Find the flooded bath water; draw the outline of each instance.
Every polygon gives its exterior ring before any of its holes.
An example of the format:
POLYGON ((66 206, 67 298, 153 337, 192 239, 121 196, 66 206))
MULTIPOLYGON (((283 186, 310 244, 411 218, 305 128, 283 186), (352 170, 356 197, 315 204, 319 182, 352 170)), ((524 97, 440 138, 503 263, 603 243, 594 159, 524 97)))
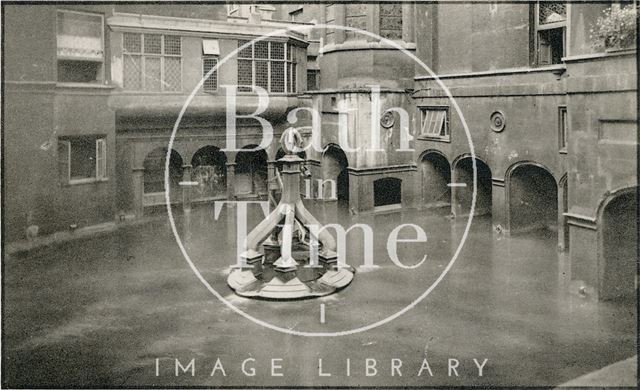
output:
MULTIPOLYGON (((599 302, 567 293, 570 266, 562 253, 557 252, 557 233, 545 231, 510 237, 494 232, 490 217, 476 217, 457 259, 443 280, 425 299, 394 320, 369 331, 338 337, 299 337, 264 328, 235 313, 213 296, 198 280, 180 252, 166 217, 158 217, 147 224, 125 227, 112 234, 4 258, 4 385, 13 387, 88 386, 275 386, 294 385, 317 386, 346 385, 376 386, 495 385, 556 385, 636 354, 636 303, 599 302), (175 358, 185 367, 193 358, 195 370, 175 376, 175 358)), ((210 285, 237 307, 256 318, 282 328, 308 332, 337 332, 362 327, 389 317, 416 300, 441 275, 461 241, 466 223, 465 218, 451 219, 445 210, 404 210, 387 214, 351 216, 348 209, 336 203, 309 203, 309 208, 322 223, 338 223, 347 228, 355 224, 372 226, 372 261, 377 267, 362 267, 367 252, 366 233, 356 226, 347 237, 346 262, 357 269, 353 283, 339 293, 319 299, 283 302, 250 300, 234 296, 226 284, 228 269, 236 260, 236 209, 224 207, 216 221, 212 204, 194 208, 188 216, 176 214, 176 225, 189 256, 210 285), (386 243, 392 230, 402 224, 416 224, 426 231, 427 242, 398 242, 398 260, 411 267, 427 256, 422 266, 407 270, 390 261, 386 243), (320 322, 321 304, 325 312, 325 323, 320 322)), ((258 205, 249 205, 249 228, 255 226, 263 216, 258 205)), ((416 233, 407 227, 400 232, 399 238, 416 238, 416 233)))

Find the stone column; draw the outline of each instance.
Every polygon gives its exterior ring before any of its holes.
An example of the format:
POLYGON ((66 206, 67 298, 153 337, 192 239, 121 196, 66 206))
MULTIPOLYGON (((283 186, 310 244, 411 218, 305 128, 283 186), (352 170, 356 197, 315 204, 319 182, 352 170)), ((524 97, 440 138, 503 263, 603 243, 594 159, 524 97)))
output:
POLYGON ((415 42, 414 21, 416 14, 416 5, 412 3, 402 3, 402 37, 405 42, 415 42))
POLYGON ((192 165, 188 164, 183 165, 182 184, 182 196, 183 209, 186 213, 191 210, 191 195, 192 191, 191 178, 192 165))
POLYGON ((226 181, 227 189, 227 196, 228 200, 234 200, 235 198, 235 169, 236 163, 231 163, 227 162, 226 164, 227 172, 226 178, 227 182, 226 181))
POLYGON ((132 169, 133 192, 134 196, 133 199, 133 203, 134 211, 136 218, 141 218, 144 214, 143 198, 144 188, 144 167, 137 167, 132 169))
POLYGON ((275 172, 276 168, 276 161, 269 161, 267 162, 268 166, 267 172, 268 174, 268 190, 271 191, 279 191, 280 189, 279 185, 277 181, 275 172))
MULTIPOLYGON (((379 24, 380 5, 375 3, 367 4, 367 29, 368 31, 378 35, 380 34, 380 22, 379 24)), ((372 42, 378 42, 380 38, 368 36, 367 35, 366 40, 372 42)))

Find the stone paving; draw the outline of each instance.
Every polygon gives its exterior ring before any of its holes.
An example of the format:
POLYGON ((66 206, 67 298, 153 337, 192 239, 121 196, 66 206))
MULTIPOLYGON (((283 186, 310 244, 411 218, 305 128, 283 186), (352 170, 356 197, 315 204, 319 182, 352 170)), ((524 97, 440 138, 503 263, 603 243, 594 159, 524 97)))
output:
MULTIPOLYGON (((3 385, 8 387, 95 386, 315 386, 348 385, 355 386, 516 385, 556 386, 636 354, 636 303, 611 302, 601 303, 565 292, 569 268, 563 255, 557 252, 555 232, 542 232, 510 238, 493 232, 489 218, 475 218, 461 254, 445 278, 423 301, 395 320, 369 331, 338 337, 303 337, 280 333, 255 324, 221 303, 200 283, 180 253, 166 218, 124 228, 107 235, 65 243, 52 247, 4 257, 3 385)), ((190 217, 176 216, 178 229, 192 260, 213 288, 246 313, 282 328, 312 332, 334 332, 357 328, 386 318, 412 302, 436 280, 457 248, 466 220, 451 220, 446 212, 405 210, 397 213, 352 217, 346 209, 333 205, 310 205, 322 223, 367 223, 374 227, 374 260, 378 268, 363 268, 363 233, 351 232, 348 241, 348 262, 358 270, 352 284, 341 292, 324 298, 289 302, 256 301, 234 296, 226 285, 227 268, 235 259, 235 213, 225 208, 216 222, 211 207, 194 208, 190 217), (428 233, 428 243, 399 243, 399 259, 415 265, 426 252, 428 261, 414 270, 401 269, 391 262, 385 250, 388 233, 401 223, 416 223, 428 233), (321 304, 325 312, 325 323, 320 322, 321 304)), ((259 221, 258 206, 250 214, 250 228, 259 221)))

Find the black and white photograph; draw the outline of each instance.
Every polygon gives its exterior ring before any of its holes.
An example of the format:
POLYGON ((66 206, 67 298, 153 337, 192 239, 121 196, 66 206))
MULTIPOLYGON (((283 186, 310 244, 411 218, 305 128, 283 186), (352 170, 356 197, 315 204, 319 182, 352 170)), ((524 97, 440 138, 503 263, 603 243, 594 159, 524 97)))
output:
POLYGON ((638 0, 502 1, 477 0, 371 1, 111 1, 3 1, 1 45, 2 300, 1 387, 15 389, 54 388, 207 388, 248 389, 580 387, 637 388, 638 308, 638 0))

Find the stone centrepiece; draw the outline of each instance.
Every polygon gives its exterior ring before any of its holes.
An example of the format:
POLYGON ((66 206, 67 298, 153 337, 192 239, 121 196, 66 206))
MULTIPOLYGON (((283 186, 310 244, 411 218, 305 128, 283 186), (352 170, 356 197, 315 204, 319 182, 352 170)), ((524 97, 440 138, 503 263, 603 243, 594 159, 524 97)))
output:
POLYGON ((353 279, 355 270, 348 266, 340 266, 336 250, 336 240, 325 230, 321 230, 317 233, 308 227, 321 225, 305 207, 300 196, 300 180, 302 159, 295 154, 302 144, 302 138, 296 129, 289 128, 282 135, 280 142, 286 155, 279 160, 283 165, 281 176, 281 198, 275 209, 248 234, 245 246, 246 251, 241 255, 240 267, 233 267, 226 281, 236 294, 244 297, 282 300, 318 297, 333 293, 349 284, 353 279), (259 252, 259 247, 262 243, 264 253, 259 252))

